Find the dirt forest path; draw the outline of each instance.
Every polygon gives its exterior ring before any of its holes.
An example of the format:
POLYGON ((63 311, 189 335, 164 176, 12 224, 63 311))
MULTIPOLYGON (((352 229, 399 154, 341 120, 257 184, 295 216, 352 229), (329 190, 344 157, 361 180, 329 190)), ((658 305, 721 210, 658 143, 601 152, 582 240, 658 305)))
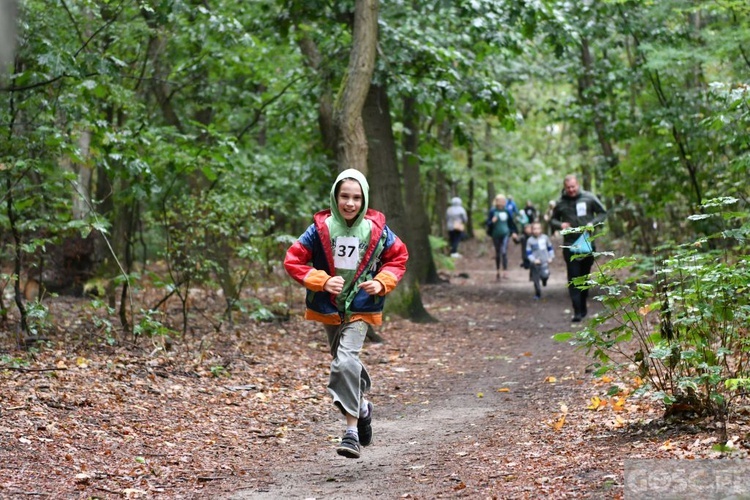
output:
POLYGON ((568 345, 552 341, 552 334, 573 329, 563 264, 558 256, 541 300, 534 300, 527 270, 520 268, 520 247, 511 245, 508 277, 497 282, 487 242, 466 242, 461 248, 464 257, 456 260, 456 270, 449 273, 451 282, 424 288, 424 304, 440 323, 405 327, 397 322, 384 330, 385 345, 368 344, 364 358, 374 377, 374 440, 357 461, 336 456, 333 441, 341 432, 341 418, 332 413, 329 420, 312 424, 308 431, 319 436, 318 445, 295 449, 285 461, 256 472, 266 480, 241 484, 224 497, 233 499, 480 498, 610 498, 622 496, 622 456, 601 449, 621 446, 624 434, 614 434, 606 421, 587 424, 586 401, 594 392, 592 379, 585 371, 588 359, 568 345), (390 348, 415 359, 398 372, 379 375, 377 360, 387 356, 390 348), (559 425, 563 417, 578 422, 578 426, 559 425))
MULTIPOLYGON (((464 242, 455 270, 445 273, 446 282, 422 288, 423 304, 439 322, 419 325, 393 316, 378 331, 385 342, 366 344, 362 357, 373 379, 374 439, 358 461, 336 456, 334 449, 343 429, 343 418, 333 407, 326 390, 330 356, 320 325, 302 319, 305 292, 299 287, 274 282, 256 291, 269 301, 289 303, 292 313, 283 321, 248 321, 214 331, 209 320, 196 315, 196 332, 163 349, 156 341, 109 346, 89 320, 89 300, 62 297, 48 303, 52 315, 66 326, 55 340, 29 355, 0 350, 0 498, 108 499, 112 498, 243 499, 623 498, 625 460, 637 458, 723 459, 728 457, 712 449, 719 439, 719 421, 665 421, 661 403, 633 396, 634 380, 598 379, 587 372, 588 359, 569 345, 552 341, 554 333, 576 330, 581 324, 572 324, 563 264, 557 259, 541 300, 535 301, 527 272, 520 267, 520 248, 512 245, 507 279, 496 281, 489 241, 464 242)), ((737 414, 729 430, 735 441, 750 435, 750 413, 737 414)), ((223 298, 203 295, 204 316, 223 310, 223 298)), ((591 302, 589 313, 596 314, 599 303, 591 302)), ((179 307, 165 313, 178 319, 179 307)))

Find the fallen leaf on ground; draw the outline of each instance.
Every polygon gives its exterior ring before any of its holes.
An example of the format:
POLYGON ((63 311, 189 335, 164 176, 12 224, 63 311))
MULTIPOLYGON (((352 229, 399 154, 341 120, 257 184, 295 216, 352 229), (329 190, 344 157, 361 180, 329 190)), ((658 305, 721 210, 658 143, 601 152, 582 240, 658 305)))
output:
POLYGON ((619 397, 612 400, 612 409, 615 411, 622 411, 624 408, 626 401, 624 397, 619 397))
POLYGON ((559 419, 551 425, 554 429, 559 431, 563 426, 565 422, 566 416, 564 412, 559 419))
POLYGON ((607 405, 607 401, 602 399, 597 396, 593 396, 590 401, 592 402, 586 407, 586 409, 593 410, 598 410, 607 405))
POLYGON ((666 440, 663 445, 659 447, 659 450, 664 451, 669 451, 674 449, 674 445, 672 445, 670 440, 666 440))

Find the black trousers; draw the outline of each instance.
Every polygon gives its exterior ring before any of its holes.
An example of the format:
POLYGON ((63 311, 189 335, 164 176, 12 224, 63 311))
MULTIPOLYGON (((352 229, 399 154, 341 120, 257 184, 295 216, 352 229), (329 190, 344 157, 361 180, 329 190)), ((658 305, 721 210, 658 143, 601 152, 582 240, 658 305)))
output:
POLYGON ((452 230, 448 232, 449 237, 450 251, 452 254, 458 252, 459 243, 460 243, 463 235, 463 231, 452 230))
POLYGON ((583 290, 573 285, 572 280, 577 277, 586 276, 590 274, 594 261, 593 255, 589 255, 585 257, 571 260, 571 252, 566 247, 563 251, 563 255, 566 263, 568 284, 568 289, 574 311, 574 316, 584 317, 587 313, 587 305, 588 289, 583 290))

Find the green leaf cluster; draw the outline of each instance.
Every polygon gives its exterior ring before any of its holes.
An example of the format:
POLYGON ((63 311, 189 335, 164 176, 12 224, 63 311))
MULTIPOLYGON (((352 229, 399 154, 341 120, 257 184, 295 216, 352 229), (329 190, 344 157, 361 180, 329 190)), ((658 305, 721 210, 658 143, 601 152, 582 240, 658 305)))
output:
POLYGON ((690 218, 697 223, 707 217, 719 219, 722 229, 708 236, 689 243, 664 246, 650 261, 653 266, 651 273, 635 272, 636 257, 623 257, 602 263, 581 286, 597 286, 601 293, 597 298, 604 305, 604 313, 597 316, 580 332, 555 336, 559 340, 570 340, 594 358, 600 375, 612 370, 626 370, 649 382, 648 386, 667 406, 686 405, 696 413, 726 417, 731 402, 746 395, 750 371, 750 261, 746 243, 750 228, 749 214, 730 211, 739 200, 726 197, 708 201, 702 208, 706 213, 690 218))

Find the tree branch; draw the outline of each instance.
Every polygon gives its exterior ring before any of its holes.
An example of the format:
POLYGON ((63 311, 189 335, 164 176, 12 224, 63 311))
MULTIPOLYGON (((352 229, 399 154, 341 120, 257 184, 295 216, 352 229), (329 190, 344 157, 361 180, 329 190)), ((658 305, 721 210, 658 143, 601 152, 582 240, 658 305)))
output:
POLYGON ((237 135, 238 140, 242 138, 251 128, 257 124, 261 117, 264 110, 274 102, 284 95, 290 87, 303 78, 303 75, 293 79, 286 85, 275 95, 265 102, 258 108, 255 111, 254 117, 237 135))
MULTIPOLYGON (((64 72, 63 74, 48 80, 36 83, 21 87, 12 86, 8 87, 0 87, 0 91, 11 92, 16 92, 30 90, 47 85, 54 83, 57 81, 70 76, 64 72)), ((85 75, 88 76, 93 76, 91 75, 85 75)))
POLYGON ((739 50, 745 63, 749 68, 750 66, 750 59, 747 54, 743 47, 739 47, 739 50))
POLYGON ((45 372, 52 371, 64 371, 68 368, 41 368, 35 369, 29 368, 15 367, 3 366, 3 369, 17 371, 25 373, 45 372))
MULTIPOLYGON (((77 34, 79 40, 84 47, 86 43, 83 35, 79 29, 76 21, 65 0, 61 0, 62 5, 73 27, 77 34)), ((78 54, 81 49, 75 53, 78 54)))

